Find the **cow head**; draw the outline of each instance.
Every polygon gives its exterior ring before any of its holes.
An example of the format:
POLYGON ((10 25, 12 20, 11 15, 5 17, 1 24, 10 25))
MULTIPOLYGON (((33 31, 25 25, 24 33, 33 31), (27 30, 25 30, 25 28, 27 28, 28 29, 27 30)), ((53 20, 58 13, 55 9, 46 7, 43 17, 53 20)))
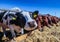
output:
POLYGON ((22 23, 24 24, 23 28, 29 29, 38 27, 37 26, 37 24, 35 20, 31 18, 33 17, 30 17, 30 13, 27 11, 22 11, 21 9, 17 8, 16 8, 11 9, 19 12, 21 13, 17 13, 16 16, 18 14, 18 18, 16 19, 20 18, 22 18, 22 20, 20 19, 20 21, 23 21, 19 24, 23 24, 22 23), (24 20, 26 22, 23 22, 24 20))
POLYGON ((35 20, 31 17, 29 12, 25 11, 23 11, 20 13, 24 15, 22 16, 24 16, 26 20, 25 29, 28 30, 32 30, 36 28, 37 26, 37 24, 35 20))

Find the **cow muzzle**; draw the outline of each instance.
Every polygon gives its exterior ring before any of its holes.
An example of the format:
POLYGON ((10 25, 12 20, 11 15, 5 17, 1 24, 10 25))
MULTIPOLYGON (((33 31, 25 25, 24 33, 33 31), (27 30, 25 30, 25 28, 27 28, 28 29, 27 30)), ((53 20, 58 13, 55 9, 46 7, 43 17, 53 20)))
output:
POLYGON ((24 28, 25 30, 29 31, 33 30, 37 28, 37 24, 36 21, 30 21, 32 22, 27 22, 27 23, 24 28))
POLYGON ((33 22, 28 22, 29 27, 33 28, 37 25, 35 25, 35 21, 31 21, 33 22))

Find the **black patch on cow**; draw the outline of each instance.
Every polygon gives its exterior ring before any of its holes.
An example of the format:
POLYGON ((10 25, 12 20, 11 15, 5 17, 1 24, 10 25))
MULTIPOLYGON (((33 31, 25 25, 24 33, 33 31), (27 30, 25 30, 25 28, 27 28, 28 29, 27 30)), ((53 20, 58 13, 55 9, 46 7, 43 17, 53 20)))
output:
POLYGON ((10 24, 14 24, 21 27, 22 28, 24 28, 26 21, 25 17, 21 14, 19 12, 17 13, 16 14, 17 17, 16 20, 12 20, 11 19, 10 24))
POLYGON ((17 17, 13 14, 7 14, 5 17, 5 19, 7 19, 9 15, 10 19, 12 17, 17 17))
POLYGON ((35 19, 38 17, 39 10, 38 12, 37 10, 32 13, 32 18, 35 19), (33 16, 36 15, 36 17, 33 16))
POLYGON ((4 34, 3 32, 0 32, 0 39, 1 41, 4 34))
POLYGON ((12 31, 5 31, 6 38, 7 36, 10 40, 11 39, 13 38, 11 32, 12 31))
POLYGON ((0 22, 2 22, 2 18, 6 12, 5 10, 4 12, 0 13, 0 22))

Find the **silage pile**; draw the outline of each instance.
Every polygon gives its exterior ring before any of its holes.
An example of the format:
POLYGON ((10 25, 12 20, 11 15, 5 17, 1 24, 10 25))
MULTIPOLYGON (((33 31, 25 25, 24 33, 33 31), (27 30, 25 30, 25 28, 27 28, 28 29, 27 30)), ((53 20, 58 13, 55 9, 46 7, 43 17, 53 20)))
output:
POLYGON ((46 27, 45 25, 44 30, 43 32, 41 32, 37 30, 32 31, 32 32, 29 36, 28 35, 26 39, 21 41, 22 42, 60 42, 60 22, 59 23, 58 22, 59 26, 56 27, 55 25, 50 28, 46 27))

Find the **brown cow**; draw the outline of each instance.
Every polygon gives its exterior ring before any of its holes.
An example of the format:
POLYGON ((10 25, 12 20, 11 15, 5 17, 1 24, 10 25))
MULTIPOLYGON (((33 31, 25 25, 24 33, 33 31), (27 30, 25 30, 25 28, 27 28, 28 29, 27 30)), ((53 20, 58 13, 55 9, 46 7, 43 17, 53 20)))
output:
POLYGON ((48 22, 52 27, 53 25, 51 18, 52 16, 49 14, 45 15, 47 16, 48 22))
POLYGON ((38 25, 38 29, 41 31, 43 31, 42 25, 43 19, 42 21, 42 16, 40 15, 39 14, 36 20, 36 21, 38 25))
POLYGON ((59 20, 60 22, 60 18, 58 18, 59 20))
POLYGON ((59 18, 55 16, 52 16, 48 14, 46 15, 48 19, 48 22, 52 27, 54 22, 55 25, 56 24, 59 22, 59 18))
POLYGON ((54 16, 49 15, 51 14, 44 15, 40 15, 42 14, 38 15, 38 11, 36 11, 32 14, 33 16, 31 16, 35 19, 38 25, 37 27, 39 30, 43 29, 44 26, 46 26, 50 28, 50 26, 53 26, 53 23, 57 24, 59 20, 59 18, 54 16), (35 15, 36 16, 34 16, 34 15, 35 15))
POLYGON ((50 27, 47 16, 42 15, 44 16, 42 16, 43 22, 43 26, 46 26, 50 28, 50 27))
POLYGON ((52 23, 57 24, 58 21, 56 17, 54 16, 51 17, 52 23))

